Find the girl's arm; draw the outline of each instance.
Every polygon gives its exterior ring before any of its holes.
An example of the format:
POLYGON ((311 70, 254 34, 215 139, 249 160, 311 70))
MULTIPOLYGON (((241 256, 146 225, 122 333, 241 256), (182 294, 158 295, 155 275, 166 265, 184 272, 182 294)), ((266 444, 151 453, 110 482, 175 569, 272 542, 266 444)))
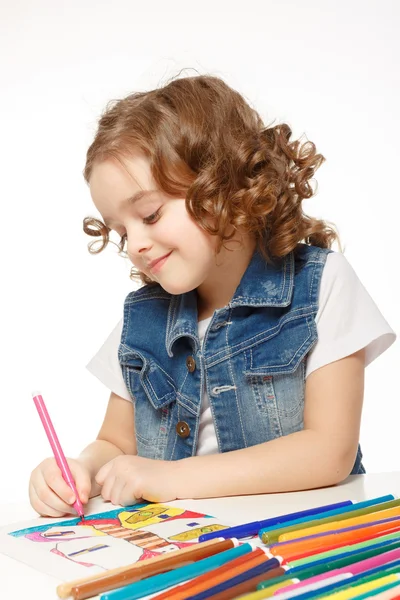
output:
POLYGON ((137 454, 134 426, 134 411, 132 403, 122 398, 114 393, 111 393, 104 420, 96 440, 85 448, 79 456, 79 462, 83 463, 90 473, 92 485, 90 496, 98 495, 100 491, 100 487, 95 481, 95 476, 102 466, 116 457, 123 454, 132 455, 137 454))
POLYGON ((176 476, 177 498, 197 498, 303 490, 337 484, 350 474, 357 453, 364 388, 364 349, 354 354, 320 368, 310 374, 306 381, 304 419, 304 430, 255 446, 223 454, 187 458, 178 462, 176 476))

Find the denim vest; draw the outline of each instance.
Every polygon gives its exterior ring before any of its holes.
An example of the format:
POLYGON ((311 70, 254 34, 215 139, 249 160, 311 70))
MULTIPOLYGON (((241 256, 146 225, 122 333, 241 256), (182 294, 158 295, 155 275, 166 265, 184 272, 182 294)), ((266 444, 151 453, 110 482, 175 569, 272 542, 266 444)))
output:
MULTIPOLYGON (((317 341, 316 317, 321 276, 329 250, 299 244, 296 249, 273 266, 267 263, 256 251, 229 305, 215 311, 201 346, 198 338, 197 293, 193 291, 180 295, 170 295, 157 284, 145 286, 127 296, 124 308, 124 321, 119 354, 119 358, 125 383, 134 402, 138 455, 155 459, 176 460, 195 455, 198 436, 202 389, 206 389, 211 408, 220 452, 227 452, 259 444, 303 429, 306 357, 317 341)), ((364 473, 359 446, 352 473, 364 473)))

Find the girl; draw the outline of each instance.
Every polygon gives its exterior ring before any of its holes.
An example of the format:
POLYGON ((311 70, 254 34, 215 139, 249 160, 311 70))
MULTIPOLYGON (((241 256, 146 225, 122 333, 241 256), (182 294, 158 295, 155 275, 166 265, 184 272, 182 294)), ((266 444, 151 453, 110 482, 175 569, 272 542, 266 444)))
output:
MULTIPOLYGON (((82 502, 99 493, 114 504, 129 505, 136 497, 153 501, 291 491, 337 484, 350 474, 364 473, 359 438, 365 366, 387 349, 396 337, 342 254, 330 250, 337 234, 322 221, 304 215, 301 202, 314 194, 309 182, 324 159, 310 142, 291 141, 291 129, 285 124, 267 128, 239 94, 216 77, 200 76, 174 80, 161 89, 133 94, 109 107, 100 120, 95 138, 89 149, 84 173, 95 206, 103 219, 85 218, 84 231, 101 239, 99 248, 91 244, 91 252, 99 252, 107 246, 111 229, 121 235, 120 250, 126 252, 144 285, 126 298, 123 318, 88 367, 112 391, 100 435, 70 464, 82 502)), ((31 473, 30 496, 33 507, 43 515, 60 516, 71 511, 75 498, 52 459, 45 460, 31 473)))

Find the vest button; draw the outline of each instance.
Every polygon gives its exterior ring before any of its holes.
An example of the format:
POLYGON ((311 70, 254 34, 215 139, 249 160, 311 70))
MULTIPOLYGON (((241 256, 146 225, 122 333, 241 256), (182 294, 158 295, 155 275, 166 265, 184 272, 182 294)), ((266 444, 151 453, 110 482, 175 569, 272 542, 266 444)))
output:
POLYGON ((186 359, 186 365, 189 372, 192 373, 195 371, 196 367, 196 363, 193 357, 194 356, 188 356, 186 359))
POLYGON ((189 425, 185 422, 181 421, 177 423, 176 427, 176 431, 178 435, 182 438, 187 438, 190 434, 190 429, 189 425))

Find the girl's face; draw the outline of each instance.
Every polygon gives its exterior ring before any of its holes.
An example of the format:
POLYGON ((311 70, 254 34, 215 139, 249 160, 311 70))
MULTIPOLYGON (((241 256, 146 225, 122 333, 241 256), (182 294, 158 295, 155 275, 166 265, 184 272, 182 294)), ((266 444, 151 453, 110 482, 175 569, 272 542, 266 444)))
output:
POLYGON ((95 164, 90 179, 90 190, 93 201, 101 215, 105 224, 122 236, 126 236, 128 256, 136 268, 158 283, 170 294, 180 294, 197 288, 203 284, 217 268, 216 262, 220 263, 220 256, 215 256, 216 238, 208 234, 193 221, 186 211, 185 199, 170 197, 158 189, 152 176, 148 159, 142 155, 136 155, 124 160, 124 166, 115 159, 111 159, 95 164))

